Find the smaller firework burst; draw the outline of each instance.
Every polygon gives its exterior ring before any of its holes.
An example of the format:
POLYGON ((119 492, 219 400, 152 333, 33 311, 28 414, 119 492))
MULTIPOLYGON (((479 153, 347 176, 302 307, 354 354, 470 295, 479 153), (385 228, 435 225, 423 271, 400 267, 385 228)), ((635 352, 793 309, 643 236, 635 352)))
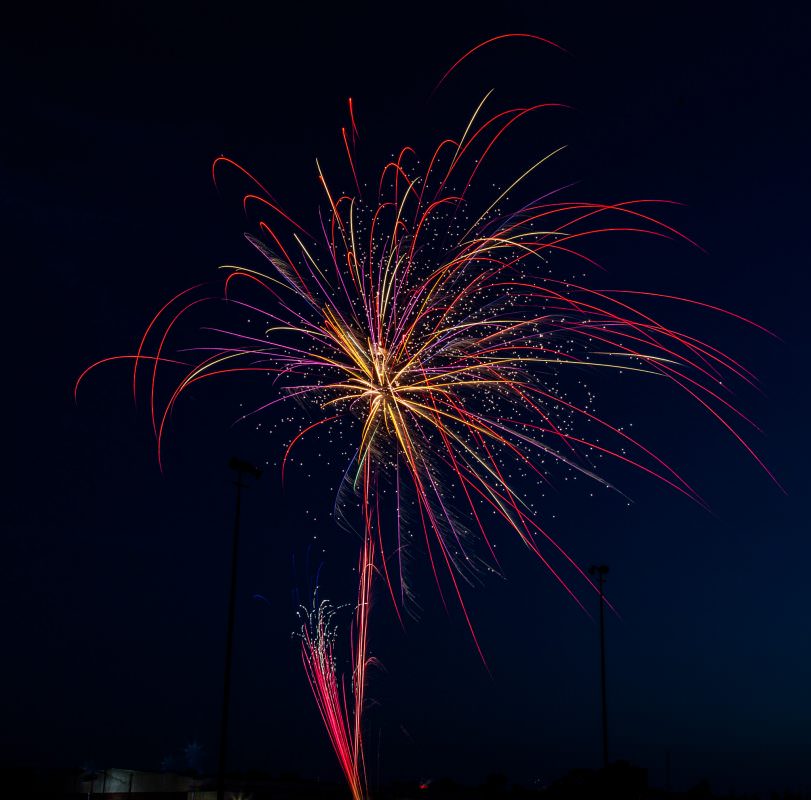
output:
POLYGON ((349 693, 344 678, 339 672, 335 652, 338 630, 335 616, 340 609, 325 599, 319 601, 317 589, 310 608, 302 606, 299 612, 302 662, 314 697, 332 745, 354 800, 360 800, 367 795, 362 745, 362 719, 366 669, 369 663, 367 655, 367 626, 374 553, 370 542, 361 552, 359 595, 353 634, 353 674, 349 693))

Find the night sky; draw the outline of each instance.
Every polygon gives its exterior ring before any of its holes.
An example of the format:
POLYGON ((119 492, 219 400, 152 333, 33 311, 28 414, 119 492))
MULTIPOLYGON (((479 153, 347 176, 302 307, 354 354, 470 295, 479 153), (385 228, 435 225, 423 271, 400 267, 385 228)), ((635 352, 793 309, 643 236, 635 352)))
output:
MULTIPOLYGON (((608 563, 607 593, 620 614, 607 619, 608 695, 611 755, 649 768, 651 783, 663 785, 668 750, 674 789, 708 778, 718 791, 811 786, 811 634, 808 435, 808 17, 791 3, 496 3, 489 6, 348 4, 320 7, 191 4, 181 11, 108 3, 4 19, 0 60, 4 86, 0 186, 3 207, 5 464, 1 764, 157 768, 197 741, 207 770, 216 763, 233 491, 227 460, 234 453, 267 468, 245 497, 234 668, 232 766, 331 778, 340 776, 306 683, 295 638, 297 590, 305 598, 319 565, 323 591, 340 604, 354 597, 357 542, 329 519, 336 478, 311 447, 282 490, 278 472, 279 442, 252 425, 232 425, 241 407, 262 404, 262 386, 232 382, 192 394, 177 408, 160 474, 146 408, 133 406, 127 367, 113 366, 90 375, 74 405, 73 382, 88 363, 135 349, 146 322, 167 298, 190 285, 214 279, 221 263, 263 267, 241 234, 248 229, 237 189, 212 186, 211 160, 224 153, 248 167, 298 216, 317 223, 316 157, 336 176, 344 169, 340 130, 353 97, 368 175, 406 143, 424 152, 446 134, 456 134, 483 93, 496 88, 496 106, 550 100, 573 107, 530 123, 499 156, 509 174, 562 143, 569 148, 534 179, 540 188, 578 181, 568 197, 606 202, 651 197, 680 201, 664 218, 703 246, 617 236, 589 250, 607 270, 596 283, 691 297, 754 318, 780 339, 691 308, 671 309, 669 322, 720 344, 758 374, 765 393, 741 390, 735 401, 763 428, 748 438, 786 490, 784 494, 730 436, 686 398, 639 382, 596 380, 597 410, 666 456, 708 500, 712 513, 637 472, 616 469, 610 477, 634 502, 565 479, 543 498, 545 525, 580 564, 608 563), (496 45, 470 61, 431 99, 433 85, 460 54, 488 37, 514 31, 537 33, 565 46, 567 55, 530 41, 496 45)), ((419 613, 401 628, 380 583, 372 619, 371 652, 382 664, 370 677, 366 740, 370 781, 447 776, 470 782, 500 771, 519 781, 551 781, 573 768, 600 764, 598 629, 515 537, 496 535, 506 580, 491 576, 465 595, 491 674, 481 664, 457 605, 444 611, 428 568, 415 559, 419 613)))

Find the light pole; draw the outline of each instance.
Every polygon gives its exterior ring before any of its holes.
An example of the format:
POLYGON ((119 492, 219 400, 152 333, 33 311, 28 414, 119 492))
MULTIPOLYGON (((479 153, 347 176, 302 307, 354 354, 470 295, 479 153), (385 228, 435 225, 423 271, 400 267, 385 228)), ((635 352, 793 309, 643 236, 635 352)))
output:
POLYGON ((229 467, 237 473, 235 515, 232 545, 231 572, 224 672, 223 699, 222 705, 217 783, 217 800, 224 800, 225 769, 226 765, 229 704, 230 700, 230 686, 235 610, 241 504, 241 489, 246 488, 241 478, 247 474, 259 479, 262 470, 245 461, 232 457, 229 462, 229 467))
POLYGON ((606 691, 605 646, 604 611, 604 597, 603 586, 608 569, 606 565, 590 566, 588 570, 589 574, 597 576, 600 601, 600 650, 601 672, 601 696, 602 718, 602 742, 603 770, 608 768, 608 735, 606 691))

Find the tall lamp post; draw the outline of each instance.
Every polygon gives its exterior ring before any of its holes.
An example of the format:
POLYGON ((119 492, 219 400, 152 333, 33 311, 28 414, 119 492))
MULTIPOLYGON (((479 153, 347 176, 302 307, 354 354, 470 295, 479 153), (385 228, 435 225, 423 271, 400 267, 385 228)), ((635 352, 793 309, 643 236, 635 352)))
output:
POLYGON ((608 768, 608 734, 606 690, 605 645, 604 610, 604 597, 603 586, 608 569, 606 565, 590 566, 588 570, 589 574, 597 577, 600 601, 600 651, 601 673, 601 697, 602 719, 602 744, 603 770, 608 768))
POLYGON ((229 706, 235 610, 241 504, 241 490, 246 487, 242 480, 245 475, 250 475, 258 480, 261 475, 260 469, 243 460, 233 457, 229 460, 229 467, 237 473, 235 515, 232 542, 231 570, 224 672, 224 678, 217 781, 217 800, 224 800, 229 706))

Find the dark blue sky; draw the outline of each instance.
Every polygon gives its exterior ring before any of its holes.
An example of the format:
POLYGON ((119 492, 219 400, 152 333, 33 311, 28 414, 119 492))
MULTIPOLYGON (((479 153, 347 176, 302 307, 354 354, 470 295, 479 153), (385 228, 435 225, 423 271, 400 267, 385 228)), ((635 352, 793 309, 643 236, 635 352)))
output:
MULTIPOLYGON (((676 789, 708 776, 718 790, 810 786, 811 726, 808 499, 807 344, 808 18, 788 4, 499 3, 474 13, 467 6, 258 10, 238 5, 158 12, 119 6, 9 20, 1 36, 5 115, 0 160, 6 281, 4 398, 8 453, 3 525, 5 557, 2 762, 153 767, 194 739, 215 754, 233 495, 226 463, 232 452, 270 466, 246 500, 233 694, 233 765, 324 776, 338 775, 298 661, 292 593, 322 561, 325 590, 338 601, 352 599, 356 543, 327 517, 334 479, 317 468, 295 474, 282 492, 270 441, 252 429, 231 428, 241 386, 197 394, 180 409, 168 442, 165 474, 158 471, 146 413, 132 408, 127 371, 112 367, 87 381, 77 407, 70 396, 76 374, 98 357, 131 351, 151 313, 180 288, 214 278, 219 264, 254 262, 236 192, 218 194, 210 181, 210 161, 222 152, 251 168, 289 208, 313 221, 320 198, 313 161, 338 165, 346 96, 354 98, 368 168, 406 143, 427 147, 457 127, 482 92, 495 87, 499 103, 546 100, 569 103, 575 110, 528 127, 504 156, 505 170, 565 142, 571 146, 538 183, 579 181, 574 198, 604 201, 660 196, 686 203, 666 218, 707 249, 618 238, 595 250, 611 285, 684 295, 749 316, 777 333, 782 342, 704 314, 680 311, 672 321, 720 343, 760 376, 766 396, 744 391, 737 400, 766 432, 750 439, 789 493, 783 495, 733 441, 688 403, 642 385, 598 387, 598 410, 665 454, 711 503, 713 514, 631 471, 611 475, 634 502, 562 487, 547 499, 546 526, 581 564, 609 563, 608 592, 621 617, 607 620, 611 754, 645 766, 660 785, 668 749, 676 789), (490 35, 528 31, 561 42, 569 56, 528 43, 498 46, 470 63, 429 103, 432 85, 461 52, 490 35)), ((373 619, 372 650, 384 666, 370 678, 367 747, 371 774, 418 777, 448 774, 471 781, 498 770, 525 781, 600 763, 597 629, 517 541, 498 539, 507 580, 490 579, 466 596, 493 677, 482 667, 457 608, 445 614, 427 571, 414 574, 422 612, 402 630, 381 591, 373 619)))

